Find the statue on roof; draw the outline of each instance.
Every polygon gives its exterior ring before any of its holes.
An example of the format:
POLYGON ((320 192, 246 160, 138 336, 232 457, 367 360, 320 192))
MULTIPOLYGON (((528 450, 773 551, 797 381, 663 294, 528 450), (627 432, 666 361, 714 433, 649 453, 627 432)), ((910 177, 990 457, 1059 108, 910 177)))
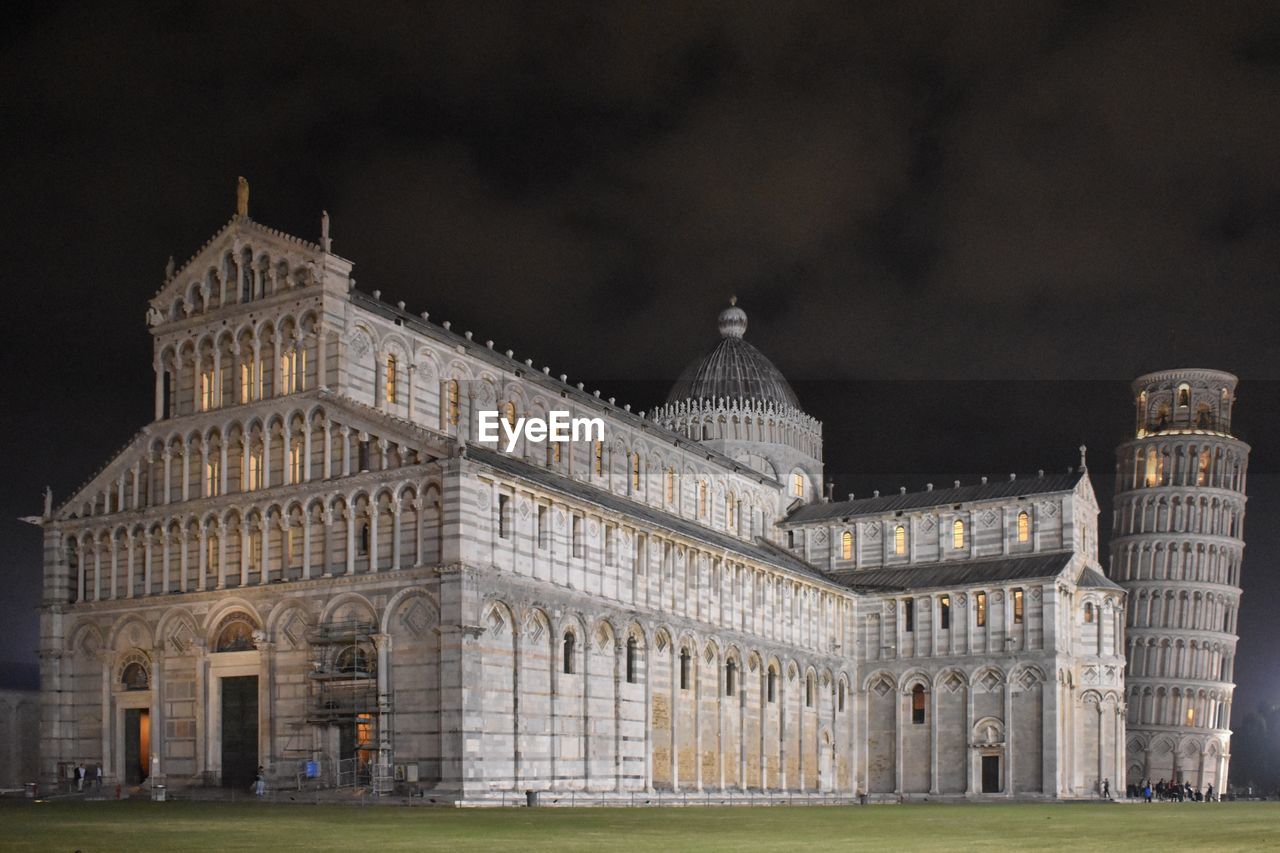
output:
POLYGON ((173 279, 176 271, 176 263, 174 258, 171 254, 168 258, 165 268, 165 281, 167 282, 173 279))
POLYGON ((242 176, 238 177, 237 194, 237 216, 248 218, 249 188, 248 181, 242 176))
POLYGON ((331 252, 330 223, 329 215, 326 210, 322 210, 321 225, 321 246, 324 252, 331 252))
POLYGON ((43 517, 46 521, 52 518, 53 500, 53 495, 50 487, 46 486, 44 493, 44 504, 43 517))

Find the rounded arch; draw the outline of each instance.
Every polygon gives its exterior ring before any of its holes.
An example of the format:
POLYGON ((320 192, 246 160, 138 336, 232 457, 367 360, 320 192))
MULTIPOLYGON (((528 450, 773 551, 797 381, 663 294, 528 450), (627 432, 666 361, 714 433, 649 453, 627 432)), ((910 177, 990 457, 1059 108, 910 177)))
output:
POLYGON ((325 606, 321 614, 320 623, 324 624, 342 621, 358 621, 376 625, 380 624, 377 609, 368 598, 358 593, 349 591, 333 597, 325 606))
POLYGON ((110 630, 106 647, 119 652, 132 647, 151 649, 152 629, 141 615, 134 614, 125 614, 118 618, 110 630))

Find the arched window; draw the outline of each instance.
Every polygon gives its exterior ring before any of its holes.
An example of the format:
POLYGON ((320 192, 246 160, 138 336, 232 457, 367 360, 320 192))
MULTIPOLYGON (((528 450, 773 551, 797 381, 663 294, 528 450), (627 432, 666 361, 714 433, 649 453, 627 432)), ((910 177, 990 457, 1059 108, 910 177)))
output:
POLYGON ((708 513, 707 492, 707 485, 705 481, 699 481, 698 486, 698 516, 701 518, 706 518, 708 513))
POLYGON ((149 675, 144 665, 136 661, 128 663, 124 668, 121 677, 121 682, 126 691, 149 690, 149 675))
POLYGON ((1017 520, 1017 542, 1024 543, 1029 541, 1030 525, 1029 515, 1025 510, 1019 513, 1017 520))
POLYGON ((1090 602, 1086 602, 1084 608, 1084 621, 1087 623, 1094 623, 1094 605, 1090 602))
POLYGON ((631 474, 631 485, 633 493, 640 491, 641 477, 641 459, 639 451, 632 453, 631 474))
POLYGON ((963 549, 965 546, 965 529, 964 522, 957 518, 953 523, 952 529, 953 549, 963 549))
POLYGON ((564 674, 573 674, 575 670, 574 667, 576 638, 572 631, 566 631, 563 640, 563 668, 562 670, 564 674))
POLYGON ((775 669, 771 664, 767 672, 766 687, 766 698, 768 703, 772 703, 776 702, 777 673, 775 669))
POLYGON ((444 416, 446 426, 452 425, 456 426, 459 421, 459 382, 455 379, 451 379, 446 382, 445 390, 446 402, 442 412, 444 416))
POLYGON ((388 355, 386 361, 385 392, 385 398, 388 403, 396 403, 397 361, 394 355, 388 355))
POLYGON ((1153 487, 1157 485, 1159 481, 1157 449, 1154 447, 1148 447, 1146 451, 1144 480, 1146 487, 1153 487))
POLYGON ((248 482, 244 491, 250 491, 263 489, 263 450, 261 446, 254 448, 250 453, 248 461, 248 482))
POLYGON ((674 468, 669 468, 666 473, 665 478, 665 499, 668 504, 674 502, 675 484, 675 478, 676 476, 674 468))
POLYGON ((925 691, 922 685, 917 684, 912 690, 912 723, 918 725, 925 724, 925 691))
POLYGON ((975 604, 975 609, 974 607, 976 625, 979 627, 985 627, 986 623, 986 606, 987 604, 985 592, 978 592, 974 594, 975 604))
POLYGON ((734 696, 737 691, 737 663, 733 660, 729 660, 726 664, 726 669, 725 686, 726 696, 734 696))
POLYGON ((517 420, 517 415, 515 403, 511 401, 509 401, 504 404, 504 417, 509 427, 514 430, 517 420))
POLYGON ((726 529, 731 530, 736 529, 735 495, 731 492, 726 495, 725 504, 725 523, 726 529))
POLYGON ((691 656, 688 648, 682 648, 679 660, 679 681, 681 690, 685 690, 689 689, 691 678, 690 674, 691 668, 691 656))
POLYGON ((636 669, 637 647, 637 639, 633 636, 628 638, 626 646, 626 682, 634 684, 637 680, 636 669))
POLYGON ((358 546, 359 545, 358 555, 363 556, 368 555, 370 550, 370 528, 367 521, 361 524, 358 546))
POLYGON ((594 471, 597 476, 603 476, 603 441, 596 441, 594 444, 594 471))
POLYGON ((1190 405, 1190 386, 1185 383, 1178 386, 1177 401, 1177 405, 1180 407, 1185 407, 1190 405))
POLYGON ((904 525, 896 525, 894 532, 894 553, 897 555, 904 555, 906 552, 906 531, 904 525))
POLYGON ((842 713, 845 709, 846 686, 845 683, 841 680, 838 690, 838 701, 837 710, 842 713))
POLYGON ((792 497, 803 498, 805 495, 805 479, 802 473, 794 473, 792 480, 792 497))
POLYGON ((806 675, 806 684, 805 701, 806 707, 813 707, 814 703, 814 679, 812 674, 806 675))
POLYGON ((841 558, 845 560, 849 560, 853 558, 853 552, 854 540, 852 531, 847 530, 842 533, 841 542, 841 558))

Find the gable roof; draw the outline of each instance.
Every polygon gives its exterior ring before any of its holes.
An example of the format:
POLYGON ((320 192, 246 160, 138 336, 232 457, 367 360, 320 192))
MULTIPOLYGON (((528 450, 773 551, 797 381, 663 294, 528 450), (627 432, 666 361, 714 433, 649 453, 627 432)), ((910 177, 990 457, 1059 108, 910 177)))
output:
POLYGON ((830 584, 832 579, 803 560, 759 538, 753 541, 743 540, 640 503, 619 497, 605 490, 561 475, 508 455, 474 444, 467 444, 466 455, 471 459, 500 472, 532 482, 544 488, 584 501, 600 505, 618 514, 634 518, 659 528, 665 528, 685 537, 702 541, 712 548, 739 554, 790 572, 830 584))
POLYGON ((952 587, 975 584, 1057 577, 1068 565, 1074 556, 1073 552, 1065 551, 1008 558, 956 561, 899 567, 837 572, 831 574, 831 578, 853 590, 873 592, 952 587))
POLYGON ((1064 474, 1054 474, 1014 480, 1004 480, 946 489, 939 489, 838 502, 806 504, 781 521, 781 525, 794 525, 877 514, 893 511, 932 508, 968 502, 1072 491, 1087 474, 1084 469, 1064 474))
POLYGON ((1078 587, 1083 588, 1098 588, 1116 590, 1124 590, 1124 588, 1108 578, 1103 574, 1097 570, 1089 566, 1085 566, 1076 582, 1078 587))

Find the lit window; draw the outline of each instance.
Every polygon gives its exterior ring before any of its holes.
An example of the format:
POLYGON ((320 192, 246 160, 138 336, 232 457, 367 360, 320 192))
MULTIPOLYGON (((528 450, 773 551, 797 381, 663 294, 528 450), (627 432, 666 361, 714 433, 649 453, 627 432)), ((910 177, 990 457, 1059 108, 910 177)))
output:
POLYGON ((700 481, 698 485, 698 514, 701 519, 707 517, 707 485, 705 481, 700 481))
POLYGON ((280 384, 282 393, 289 394, 296 392, 297 351, 289 351, 282 354, 280 360, 280 384))
POLYGON ((201 410, 208 411, 215 407, 214 396, 214 379, 212 370, 208 370, 201 373, 201 410))
POLYGON ((245 488, 246 491, 257 490, 262 488, 263 459, 261 447, 251 451, 248 463, 248 482, 245 488))
POLYGON ((919 725, 925 723, 925 693, 923 685, 916 685, 912 691, 912 723, 919 725))
POLYGON ((459 385, 457 380, 450 380, 446 382, 445 389, 446 402, 443 409, 443 413, 446 425, 457 425, 459 421, 459 385))
POLYGON ((250 401, 253 387, 253 375, 254 371, 252 362, 243 362, 241 365, 241 388, 240 399, 241 403, 250 401))
POLYGON ((897 555, 904 555, 906 552, 906 531, 904 525, 899 525, 895 527, 894 536, 894 553, 897 555))
POLYGON ((1178 399, 1177 406, 1182 407, 1189 406, 1190 400, 1190 386, 1186 384, 1181 384, 1178 389, 1178 399))
POLYGON ((1022 589, 1013 590, 1013 598, 1014 620, 1014 624, 1022 624, 1024 619, 1024 594, 1022 589))
POLYGON ((1157 485, 1159 481, 1157 454, 1156 448, 1152 447, 1148 447, 1146 452, 1145 461, 1145 476, 1144 478, 1146 487, 1153 487, 1157 485))
POLYGON ((596 441, 594 444, 594 469, 597 476, 603 476, 603 441, 596 441))
POLYGON ((632 456, 632 490, 637 493, 640 489, 641 469, 641 460, 639 452, 635 452, 632 456))
POLYGON ((987 608, 986 592, 979 592, 975 594, 975 609, 976 625, 983 628, 986 624, 987 608))
POLYGON ((951 605, 949 596, 943 595, 939 599, 940 617, 940 629, 947 630, 950 626, 950 607, 951 605))
POLYGON ((1084 621, 1087 623, 1094 623, 1094 605, 1090 602, 1086 602, 1084 609, 1084 621))
POLYGON ((675 472, 674 468, 669 468, 666 473, 665 484, 665 498, 667 503, 671 503, 674 501, 675 483, 675 472))
POLYGON ((1017 520, 1017 541, 1024 543, 1029 541, 1030 523, 1029 514, 1024 511, 1019 513, 1017 520))
POLYGON ((210 497, 219 495, 220 479, 220 461, 217 459, 211 459, 206 463, 205 480, 205 496, 210 497))
POLYGON ((386 402, 394 404, 397 400, 396 396, 397 390, 397 361, 394 355, 389 355, 386 360, 385 395, 386 402))
POLYGON ((805 482, 803 474, 797 473, 793 475, 792 488, 792 495, 795 497, 803 498, 805 494, 805 482))
POLYGON ((1210 460, 1210 451, 1206 448, 1201 451, 1199 458, 1197 476, 1197 486, 1203 486, 1208 485, 1208 480, 1210 460))
POLYGON ((1186 725, 1190 726, 1194 725, 1195 713, 1195 709, 1189 706, 1186 710, 1186 725))
POLYGON ((290 470, 291 482, 296 483, 301 482, 303 477, 302 452, 303 448, 301 444, 295 443, 290 446, 290 470))
POLYGON ((509 401, 504 406, 504 416, 509 426, 514 430, 517 419, 516 408, 515 403, 509 401))
POLYGON ((854 541, 852 531, 843 531, 841 539, 841 557, 845 560, 849 560, 853 558, 853 551, 854 541))
POLYGON ((961 549, 965 547, 965 528, 962 520, 958 519, 954 521, 952 530, 953 542, 953 548, 957 549, 961 549))

